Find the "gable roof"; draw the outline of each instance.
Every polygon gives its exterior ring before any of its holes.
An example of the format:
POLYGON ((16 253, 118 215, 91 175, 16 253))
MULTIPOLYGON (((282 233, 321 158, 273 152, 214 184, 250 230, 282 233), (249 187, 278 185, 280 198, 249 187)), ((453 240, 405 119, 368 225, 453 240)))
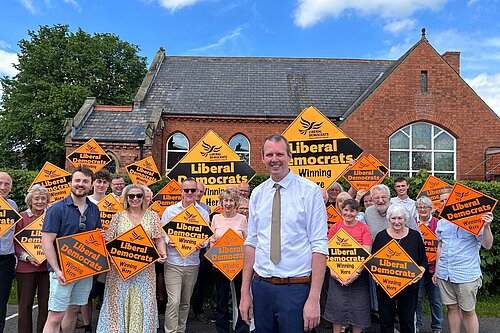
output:
POLYGON ((340 118, 358 98, 394 61, 374 60, 276 58, 196 57, 164 56, 142 104, 142 108, 162 108, 164 114, 179 115, 218 115, 244 117, 295 117, 306 107, 313 105, 330 118, 340 118))

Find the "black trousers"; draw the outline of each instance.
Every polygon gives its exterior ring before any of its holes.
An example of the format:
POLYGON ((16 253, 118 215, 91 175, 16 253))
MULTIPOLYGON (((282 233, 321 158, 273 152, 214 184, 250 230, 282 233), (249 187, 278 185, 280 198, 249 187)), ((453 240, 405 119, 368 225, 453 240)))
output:
MULTIPOLYGON (((214 272, 216 288, 216 301, 217 305, 216 320, 216 328, 218 333, 229 333, 230 331, 229 326, 230 322, 228 305, 229 301, 230 287, 230 280, 216 268, 214 268, 214 272)), ((238 309, 238 319, 236 323, 235 332, 238 333, 249 333, 249 327, 242 319, 238 309)), ((237 303, 238 306, 241 298, 241 293, 242 273, 240 272, 234 279, 237 303)))
POLYGON ((0 255, 0 333, 3 333, 5 325, 5 321, 8 301, 12 285, 16 260, 14 254, 10 254, 6 255, 0 255))
POLYGON ((210 285, 213 281, 212 280, 212 273, 213 265, 204 255, 206 252, 206 248, 202 248, 199 255, 200 259, 200 266, 198 272, 197 280, 193 290, 193 293, 191 299, 191 308, 196 315, 203 314, 204 312, 203 303, 204 305, 204 295, 205 287, 210 285))
POLYGON ((394 333, 394 320, 396 313, 397 313, 400 324, 400 333, 415 333, 415 315, 418 298, 419 283, 416 283, 407 287, 399 293, 394 298, 390 298, 380 286, 377 286, 377 293, 380 321, 380 333, 394 333))

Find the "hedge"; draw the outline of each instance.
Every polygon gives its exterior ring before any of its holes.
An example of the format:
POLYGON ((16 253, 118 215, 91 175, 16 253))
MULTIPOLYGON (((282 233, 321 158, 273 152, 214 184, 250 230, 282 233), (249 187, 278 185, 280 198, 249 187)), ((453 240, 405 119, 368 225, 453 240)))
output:
MULTIPOLYGON (((500 205, 497 205, 494 211, 495 220, 492 224, 492 229, 495 239, 492 249, 488 251, 483 249, 481 251, 481 263, 483 274, 483 287, 480 292, 484 294, 500 295, 500 270, 499 266, 500 260, 500 205)), ((9 197, 15 201, 21 210, 25 209, 24 199, 27 190, 36 176, 38 172, 25 170, 3 169, 10 174, 13 180, 13 187, 9 197)), ((461 183, 492 197, 496 198, 500 198, 500 183, 495 182, 461 181, 461 183)), ((415 198, 423 185, 428 175, 426 171, 420 171, 415 178, 408 178, 410 186, 409 196, 415 198)), ((252 188, 266 180, 269 176, 265 174, 256 174, 250 183, 252 188)), ((164 177, 161 181, 151 186, 153 193, 157 192, 168 182, 168 178, 164 177)), ((386 177, 383 182, 393 191, 392 196, 396 195, 393 189, 394 182, 394 178, 386 177)), ((345 188, 349 188, 349 184, 343 179, 338 180, 345 188)), ((125 180, 130 184, 130 179, 127 175, 123 175, 125 180)), ((455 182, 451 180, 446 179, 451 185, 455 182)))

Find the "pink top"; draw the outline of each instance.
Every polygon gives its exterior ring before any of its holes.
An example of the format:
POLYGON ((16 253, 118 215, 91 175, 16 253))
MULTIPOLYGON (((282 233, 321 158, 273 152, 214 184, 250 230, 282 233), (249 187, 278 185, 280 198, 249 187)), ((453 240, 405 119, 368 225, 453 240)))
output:
POLYGON ((367 225, 358 221, 355 225, 351 226, 344 225, 344 222, 339 222, 333 225, 330 229, 328 233, 328 239, 330 240, 335 234, 338 230, 343 229, 361 245, 368 246, 372 246, 372 238, 369 229, 367 225))
MULTIPOLYGON (((46 259, 39 267, 35 266, 30 263, 19 260, 18 264, 16 268, 16 272, 23 273, 27 273, 40 272, 47 271, 47 263, 46 259)), ((22 229, 28 225, 39 217, 32 214, 30 210, 26 210, 28 211, 21 212, 22 219, 15 225, 15 232, 16 234, 22 229)), ((15 253, 18 258, 24 252, 26 252, 22 246, 16 241, 14 241, 15 245, 15 253)))
POLYGON ((229 218, 224 217, 222 214, 218 214, 214 215, 211 224, 212 229, 214 232, 214 234, 210 240, 210 244, 212 245, 219 239, 220 239, 229 228, 233 229, 238 235, 245 239, 247 235, 247 220, 245 216, 241 214, 237 213, 236 216, 229 218))

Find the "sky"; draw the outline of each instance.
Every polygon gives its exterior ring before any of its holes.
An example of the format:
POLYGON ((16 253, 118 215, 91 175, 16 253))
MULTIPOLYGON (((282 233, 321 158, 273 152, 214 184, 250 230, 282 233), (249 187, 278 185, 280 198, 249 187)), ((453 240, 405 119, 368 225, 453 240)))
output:
POLYGON ((113 33, 125 41, 140 46, 140 55, 147 57, 148 65, 161 46, 166 50, 167 55, 333 58, 396 60, 421 38, 421 28, 426 27, 428 40, 438 52, 461 51, 461 76, 500 117, 500 0, 278 0, 58 0, 0 0, 0 75, 14 76, 16 71, 11 64, 17 62, 18 40, 27 39, 29 30, 37 31, 40 25, 67 24, 74 33, 79 27, 88 33, 113 33))

